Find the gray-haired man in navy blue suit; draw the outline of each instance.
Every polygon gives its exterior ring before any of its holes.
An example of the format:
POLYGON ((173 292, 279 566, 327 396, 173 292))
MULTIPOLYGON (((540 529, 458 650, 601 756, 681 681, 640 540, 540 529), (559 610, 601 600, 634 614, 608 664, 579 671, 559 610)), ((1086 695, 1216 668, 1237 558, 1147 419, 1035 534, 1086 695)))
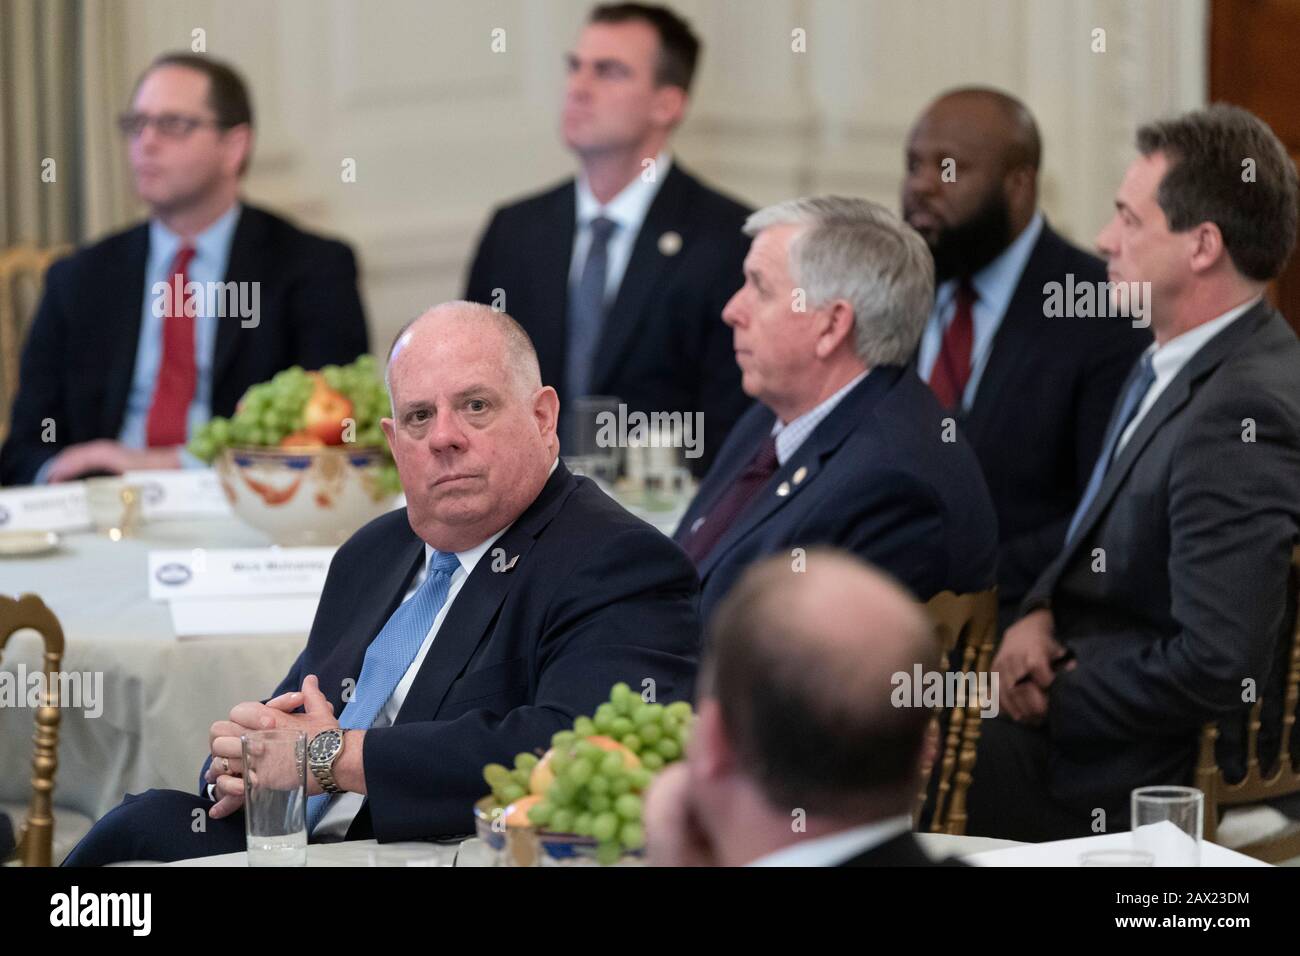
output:
POLYGON ((409 504, 365 526, 337 552, 330 569, 307 647, 268 702, 243 702, 212 726, 200 794, 153 790, 112 810, 70 854, 69 865, 99 864, 122 859, 176 859, 240 850, 244 845, 241 733, 261 726, 303 730, 311 740, 307 825, 313 842, 372 837, 389 842, 470 832, 472 803, 483 794, 482 767, 543 746, 579 714, 591 713, 618 680, 655 691, 658 701, 688 698, 694 676, 700 636, 696 578, 687 559, 667 538, 627 513, 588 480, 571 475, 557 457, 557 393, 542 383, 530 341, 513 319, 478 304, 453 303, 432 309, 400 334, 388 365, 395 414, 383 422, 409 504), (196 807, 211 811, 203 833, 190 828, 196 807))
POLYGON ((933 394, 906 365, 929 313, 933 290, 931 256, 920 236, 884 207, 866 200, 828 197, 788 201, 753 213, 744 228, 754 239, 744 267, 745 283, 724 309, 746 393, 758 401, 735 426, 675 534, 700 571, 705 618, 750 563, 780 551, 798 561, 798 550, 815 545, 839 546, 889 571, 923 600, 942 590, 973 591, 992 587, 996 553, 996 519, 976 458, 933 394))

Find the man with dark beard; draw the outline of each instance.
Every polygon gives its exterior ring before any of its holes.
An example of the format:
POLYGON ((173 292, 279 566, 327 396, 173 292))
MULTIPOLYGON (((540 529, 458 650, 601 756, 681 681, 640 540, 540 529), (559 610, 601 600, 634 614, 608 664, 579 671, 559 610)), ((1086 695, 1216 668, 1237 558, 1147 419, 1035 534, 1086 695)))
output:
POLYGON ((965 88, 942 94, 919 117, 908 138, 902 200, 904 218, 927 241, 936 262, 936 301, 916 354, 917 370, 960 425, 980 460, 999 517, 999 592, 1002 624, 1010 622, 1019 601, 1063 544, 1068 521, 1088 481, 1119 387, 1138 353, 1150 342, 1149 332, 1126 317, 1059 314, 1048 307, 1053 282, 1077 289, 1091 283, 1099 295, 1107 276, 1103 262, 1066 242, 1048 226, 1036 203, 1041 146, 1034 118, 1020 101, 995 89, 965 88))

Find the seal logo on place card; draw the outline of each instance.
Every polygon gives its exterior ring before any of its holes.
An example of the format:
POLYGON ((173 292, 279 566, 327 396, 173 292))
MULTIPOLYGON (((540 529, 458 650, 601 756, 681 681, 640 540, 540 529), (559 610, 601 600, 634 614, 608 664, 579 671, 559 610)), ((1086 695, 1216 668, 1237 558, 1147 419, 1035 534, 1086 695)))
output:
POLYGON ((157 482, 152 481, 144 484, 141 490, 141 497, 144 504, 151 506, 157 505, 164 500, 166 496, 163 486, 157 482))
POLYGON ((669 257, 674 256, 681 250, 683 242, 680 234, 675 231, 669 230, 660 235, 658 242, 658 248, 662 255, 669 257))
POLYGON ((155 573, 156 580, 161 584, 167 586, 179 586, 189 581, 194 576, 188 565, 177 562, 171 562, 158 567, 155 573))
POLYGON ((11 517, 10 512, 2 505, 0 505, 0 527, 1 527, 8 523, 11 517))

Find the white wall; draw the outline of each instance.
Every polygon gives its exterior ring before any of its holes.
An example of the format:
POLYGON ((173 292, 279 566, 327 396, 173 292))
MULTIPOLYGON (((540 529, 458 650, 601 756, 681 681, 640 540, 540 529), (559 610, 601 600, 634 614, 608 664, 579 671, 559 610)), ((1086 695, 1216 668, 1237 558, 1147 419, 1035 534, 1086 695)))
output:
MULTIPOLYGON (((426 305, 459 295, 468 257, 490 207, 508 198, 548 185, 572 169, 556 135, 563 55, 589 4, 575 0, 129 0, 113 5, 125 19, 122 75, 132 76, 160 51, 190 48, 193 29, 206 30, 207 51, 241 67, 253 88, 258 127, 257 155, 246 187, 249 197, 351 241, 362 259, 365 295, 375 347, 384 348, 397 326, 426 305), (339 172, 346 157, 357 160, 357 182, 343 183, 339 172), (491 52, 493 29, 505 29, 506 52, 491 52)), ((1206 85, 1205 0, 680 0, 674 6, 691 20, 706 44, 693 109, 677 145, 682 160, 724 189, 755 204, 825 190, 864 195, 896 206, 904 135, 916 113, 939 91, 957 84, 992 83, 1023 97, 1040 121, 1045 145, 1043 202, 1055 225, 1087 245, 1109 214, 1111 194, 1130 155, 1133 128, 1142 118, 1202 104, 1206 85), (806 32, 806 52, 792 52, 792 30, 806 32), (1105 29, 1106 52, 1093 52, 1093 30, 1105 29)))

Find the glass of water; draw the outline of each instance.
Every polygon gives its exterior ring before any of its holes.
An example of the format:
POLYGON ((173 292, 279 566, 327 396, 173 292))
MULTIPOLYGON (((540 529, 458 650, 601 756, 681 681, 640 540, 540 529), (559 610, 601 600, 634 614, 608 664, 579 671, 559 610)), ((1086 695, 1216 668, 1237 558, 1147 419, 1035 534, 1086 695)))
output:
POLYGON ((245 774, 245 815, 248 862, 250 866, 305 866, 307 857, 306 803, 306 732, 291 730, 250 731, 241 737, 245 774))
POLYGON ((1133 849, 1150 853, 1156 866, 1199 866, 1203 827, 1204 797, 1201 791, 1193 787, 1171 786, 1154 786, 1134 789, 1131 794, 1133 849))

